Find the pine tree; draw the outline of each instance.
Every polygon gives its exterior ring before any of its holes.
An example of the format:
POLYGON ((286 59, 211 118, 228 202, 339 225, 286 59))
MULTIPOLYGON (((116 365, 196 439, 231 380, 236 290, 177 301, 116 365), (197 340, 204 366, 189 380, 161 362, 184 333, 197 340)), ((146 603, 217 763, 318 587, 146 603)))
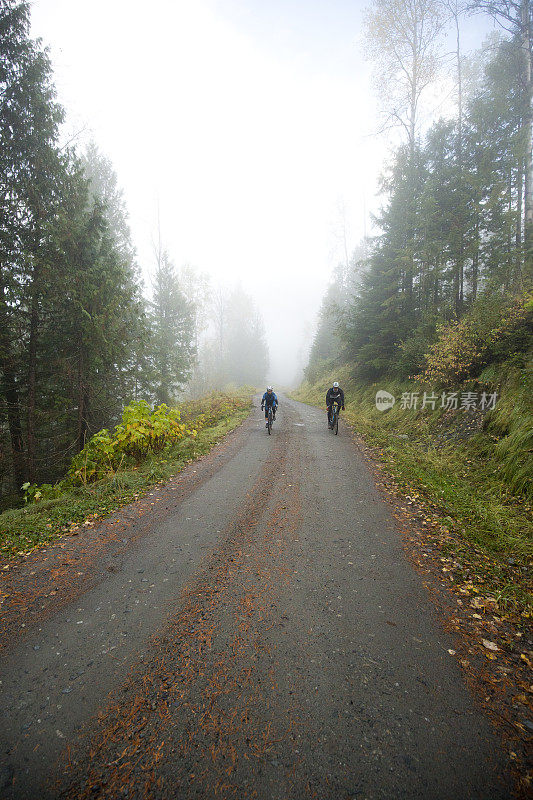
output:
POLYGON ((15 0, 5 0, 0 7, 0 46, 2 69, 0 73, 0 201, 2 209, 0 228, 0 354, 1 383, 6 409, 13 457, 15 486, 19 488, 23 480, 35 474, 35 411, 37 346, 39 335, 39 309, 42 292, 42 248, 46 235, 46 227, 53 213, 57 197, 57 175, 60 170, 60 160, 54 145, 63 112, 56 102, 48 55, 29 36, 29 5, 15 0), (21 384, 27 385, 27 427, 28 451, 24 453, 21 384), (26 351, 22 353, 14 331, 20 331, 21 314, 29 321, 29 327, 23 326, 26 351))
POLYGON ((169 404, 176 398, 178 392, 185 384, 191 372, 195 356, 195 318, 193 304, 188 301, 180 287, 173 264, 165 251, 159 250, 157 268, 154 281, 150 318, 152 332, 150 344, 152 359, 154 393, 157 402, 169 404))

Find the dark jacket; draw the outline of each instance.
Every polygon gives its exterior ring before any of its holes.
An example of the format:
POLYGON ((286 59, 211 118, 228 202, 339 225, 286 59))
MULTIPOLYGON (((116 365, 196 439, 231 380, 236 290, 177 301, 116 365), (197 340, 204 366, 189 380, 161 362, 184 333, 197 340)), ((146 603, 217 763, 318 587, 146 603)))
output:
POLYGON ((262 398, 261 405, 269 405, 278 406, 278 400, 274 391, 270 394, 267 392, 265 392, 262 398))
POLYGON ((335 402, 339 403, 341 407, 344 407, 344 393, 340 386, 336 394, 333 388, 329 389, 326 395, 326 405, 329 407, 335 402))

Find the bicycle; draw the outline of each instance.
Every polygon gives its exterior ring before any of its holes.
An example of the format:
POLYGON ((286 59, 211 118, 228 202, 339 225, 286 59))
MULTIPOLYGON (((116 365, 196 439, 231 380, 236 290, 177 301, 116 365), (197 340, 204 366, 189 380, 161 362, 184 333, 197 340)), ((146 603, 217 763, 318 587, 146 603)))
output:
POLYGON ((340 411, 340 407, 339 404, 334 402, 332 406, 330 421, 330 429, 335 433, 333 434, 338 435, 338 423, 340 411))
POLYGON ((268 411, 267 424, 268 434, 271 435, 273 420, 273 412, 272 405, 268 405, 268 411))
MULTIPOLYGON (((274 419, 274 411, 272 405, 268 405, 267 408, 266 426, 268 431, 268 434, 271 435, 272 426, 274 419)), ((261 406, 261 411, 264 411, 264 406, 261 406)))

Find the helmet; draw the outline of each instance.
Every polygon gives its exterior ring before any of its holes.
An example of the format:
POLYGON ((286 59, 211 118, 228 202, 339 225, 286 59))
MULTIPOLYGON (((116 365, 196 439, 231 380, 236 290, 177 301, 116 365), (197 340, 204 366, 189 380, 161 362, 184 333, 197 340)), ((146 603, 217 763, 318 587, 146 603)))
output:
POLYGON ((336 380, 334 383, 333 381, 333 387, 334 389, 338 389, 339 388, 339 384, 336 380))
POLYGON ((267 392, 272 392, 273 390, 272 386, 268 386, 267 388, 267 392))

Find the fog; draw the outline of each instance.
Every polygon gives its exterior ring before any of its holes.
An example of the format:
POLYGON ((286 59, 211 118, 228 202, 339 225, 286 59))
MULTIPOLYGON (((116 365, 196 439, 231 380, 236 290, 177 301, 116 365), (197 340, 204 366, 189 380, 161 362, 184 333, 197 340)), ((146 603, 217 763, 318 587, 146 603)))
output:
POLYGON ((209 275, 213 285, 240 286, 251 295, 264 318, 270 352, 270 381, 278 385, 294 382, 311 341, 318 308, 333 267, 372 229, 371 214, 379 208, 378 180, 388 153, 388 137, 378 136, 379 118, 361 38, 362 13, 366 3, 338 0, 328 2, 240 0, 154 0, 149 4, 127 0, 33 0, 32 31, 49 47, 59 99, 68 111, 65 140, 93 141, 113 162, 129 211, 132 235, 146 287, 154 268, 153 243, 159 222, 163 242, 176 265, 190 264, 209 275))

